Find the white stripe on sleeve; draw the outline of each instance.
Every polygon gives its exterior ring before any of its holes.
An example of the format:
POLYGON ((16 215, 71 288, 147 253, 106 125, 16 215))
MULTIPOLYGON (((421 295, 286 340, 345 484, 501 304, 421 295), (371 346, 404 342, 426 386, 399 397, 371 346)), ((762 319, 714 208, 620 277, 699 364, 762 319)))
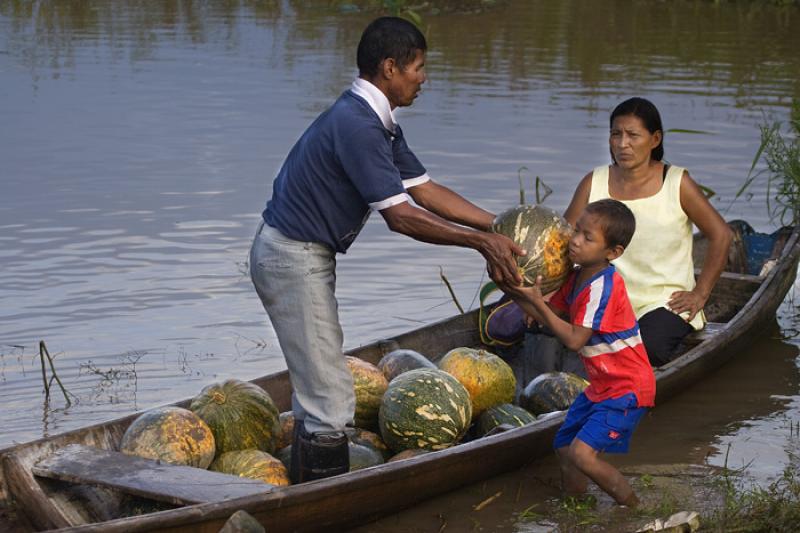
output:
POLYGON ((409 201, 409 197, 406 193, 402 193, 390 197, 378 202, 370 203, 369 205, 372 210, 378 211, 409 201))
POLYGON ((406 190, 410 188, 424 183, 430 181, 430 176, 426 173, 422 175, 415 178, 406 179, 401 182, 406 190))
POLYGON ((593 329, 593 324, 595 316, 598 310, 604 287, 604 280, 605 276, 602 276, 590 284, 590 292, 589 301, 586 306, 585 314, 584 314, 582 326, 586 328, 593 329))

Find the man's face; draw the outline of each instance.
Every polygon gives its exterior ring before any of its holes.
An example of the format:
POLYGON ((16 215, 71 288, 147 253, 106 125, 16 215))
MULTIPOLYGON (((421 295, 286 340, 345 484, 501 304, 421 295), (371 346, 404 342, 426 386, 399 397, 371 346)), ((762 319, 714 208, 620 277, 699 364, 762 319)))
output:
POLYGON ((392 76, 389 83, 387 96, 391 105, 392 109, 397 107, 410 106, 419 94, 422 84, 426 81, 425 66, 425 54, 422 50, 417 50, 414 60, 409 63, 403 69, 396 65, 392 69, 392 76))

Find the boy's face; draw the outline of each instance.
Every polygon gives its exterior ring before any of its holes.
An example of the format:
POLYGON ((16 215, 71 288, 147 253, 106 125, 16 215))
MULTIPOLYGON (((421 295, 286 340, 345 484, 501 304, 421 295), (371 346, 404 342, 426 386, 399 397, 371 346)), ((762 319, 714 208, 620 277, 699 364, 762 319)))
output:
POLYGON ((621 246, 610 248, 607 245, 600 219, 596 214, 584 212, 578 220, 569 244, 569 258, 575 263, 584 267, 600 265, 618 257, 621 253, 621 246))

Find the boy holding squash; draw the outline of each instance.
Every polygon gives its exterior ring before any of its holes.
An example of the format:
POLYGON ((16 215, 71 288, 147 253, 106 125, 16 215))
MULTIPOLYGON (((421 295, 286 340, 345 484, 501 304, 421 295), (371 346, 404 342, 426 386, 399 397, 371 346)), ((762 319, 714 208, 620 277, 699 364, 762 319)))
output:
POLYGON ((626 453, 631 435, 648 408, 654 405, 655 379, 623 281, 610 262, 622 255, 635 230, 635 219, 631 211, 619 201, 606 199, 588 204, 578 220, 569 245, 569 257, 578 266, 563 285, 546 303, 540 289, 541 277, 533 287, 502 285, 502 289, 541 324, 546 325, 567 348, 579 352, 586 368, 590 384, 572 404, 553 442, 561 467, 563 489, 566 495, 585 494, 589 478, 621 505, 636 506, 638 499, 623 475, 613 466, 600 458, 601 453, 626 453))

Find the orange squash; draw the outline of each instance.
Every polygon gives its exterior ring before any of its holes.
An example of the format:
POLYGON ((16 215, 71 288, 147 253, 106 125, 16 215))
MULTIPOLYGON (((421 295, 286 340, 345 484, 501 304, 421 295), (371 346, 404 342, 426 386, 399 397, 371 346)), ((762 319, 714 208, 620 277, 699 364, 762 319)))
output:
POLYGON ((510 366, 498 356, 487 351, 463 347, 450 350, 439 362, 439 368, 453 375, 468 391, 472 405, 472 418, 476 418, 485 410, 496 405, 513 402, 516 386, 516 379, 510 366))

